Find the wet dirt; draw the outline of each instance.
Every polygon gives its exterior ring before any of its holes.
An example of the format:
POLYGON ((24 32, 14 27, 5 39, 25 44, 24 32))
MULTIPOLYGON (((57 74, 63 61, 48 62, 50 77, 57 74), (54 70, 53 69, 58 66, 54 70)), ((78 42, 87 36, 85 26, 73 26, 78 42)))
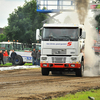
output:
POLYGON ((79 91, 85 91, 95 88, 93 89, 97 89, 100 88, 100 76, 92 77, 76 77, 75 74, 56 75, 49 74, 51 75, 48 76, 42 76, 41 74, 41 70, 40 68, 36 69, 38 68, 34 69, 23 69, 7 71, 0 71, 0 100, 44 100, 51 99, 57 97, 63 96, 70 93, 74 93, 73 94, 79 91))

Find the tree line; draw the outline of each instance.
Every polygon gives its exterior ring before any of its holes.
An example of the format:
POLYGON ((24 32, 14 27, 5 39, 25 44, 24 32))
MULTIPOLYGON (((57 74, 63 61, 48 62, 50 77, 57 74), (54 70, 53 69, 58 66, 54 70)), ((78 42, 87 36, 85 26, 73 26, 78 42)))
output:
POLYGON ((36 41, 35 36, 36 38, 36 30, 37 28, 41 28, 43 24, 42 21, 46 19, 46 15, 45 14, 36 12, 36 0, 32 0, 30 1, 25 1, 25 2, 22 8, 20 5, 17 9, 13 9, 15 10, 9 15, 8 22, 8 26, 4 27, 4 35, 6 35, 6 39, 4 40, 8 40, 12 41, 14 40, 16 41, 18 40, 19 42, 31 44, 31 43, 35 43, 36 41))
MULTIPOLYGON (((46 19, 48 17, 45 14, 36 12, 36 0, 27 1, 25 0, 25 2, 23 6, 21 7, 20 5, 17 9, 13 9, 15 10, 10 14, 9 15, 8 22, 8 26, 4 27, 4 34, 0 34, 0 42, 2 41, 6 41, 10 40, 11 41, 15 40, 16 41, 18 40, 19 42, 31 44, 31 43, 35 43, 36 41, 35 36, 36 38, 36 29, 41 28, 43 24, 42 21, 46 19)), ((100 28, 100 14, 96 16, 95 19, 97 22, 98 23, 96 27, 100 28)), ((100 0, 98 0, 96 1, 100 1, 100 0)))

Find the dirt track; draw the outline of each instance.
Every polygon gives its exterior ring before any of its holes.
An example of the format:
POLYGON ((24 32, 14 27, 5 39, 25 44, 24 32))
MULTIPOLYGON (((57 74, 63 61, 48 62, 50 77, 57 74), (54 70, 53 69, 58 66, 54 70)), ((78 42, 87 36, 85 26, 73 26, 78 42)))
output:
POLYGON ((100 76, 96 77, 76 77, 74 74, 70 75, 59 75, 53 76, 55 75, 43 76, 41 74, 41 69, 28 69, 26 70, 19 70, 5 71, 1 71, 0 74, 0 100, 45 100, 47 99, 66 95, 68 93, 74 93, 78 91, 87 90, 91 89, 92 88, 100 88, 100 76))

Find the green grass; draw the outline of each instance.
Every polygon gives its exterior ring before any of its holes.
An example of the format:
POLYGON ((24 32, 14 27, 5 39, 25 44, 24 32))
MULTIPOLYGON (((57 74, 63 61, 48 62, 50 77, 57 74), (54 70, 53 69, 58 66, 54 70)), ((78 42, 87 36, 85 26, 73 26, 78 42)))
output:
MULTIPOLYGON (((84 92, 78 92, 75 94, 69 94, 64 97, 61 97, 53 99, 52 100, 90 100, 88 97, 88 96, 96 98, 94 99, 96 100, 100 100, 100 89, 96 90, 92 89, 92 90, 84 92)), ((50 100, 52 99, 48 99, 50 100)))
POLYGON ((23 65, 32 65, 32 63, 26 63, 23 65))
POLYGON ((13 64, 11 63, 7 63, 3 65, 2 63, 0 66, 11 66, 13 64))
MULTIPOLYGON (((2 63, 0 66, 11 66, 13 64, 11 63, 7 63, 3 65, 2 63)), ((32 65, 32 63, 26 63, 23 65, 32 65)))

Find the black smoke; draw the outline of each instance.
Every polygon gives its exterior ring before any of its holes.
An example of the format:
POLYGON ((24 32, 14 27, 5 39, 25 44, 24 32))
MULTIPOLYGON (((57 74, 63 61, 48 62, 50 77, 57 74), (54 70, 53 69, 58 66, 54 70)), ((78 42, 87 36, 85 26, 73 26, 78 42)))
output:
POLYGON ((76 8, 78 15, 80 23, 80 24, 84 24, 85 19, 88 11, 88 8, 89 0, 76 0, 76 8))

